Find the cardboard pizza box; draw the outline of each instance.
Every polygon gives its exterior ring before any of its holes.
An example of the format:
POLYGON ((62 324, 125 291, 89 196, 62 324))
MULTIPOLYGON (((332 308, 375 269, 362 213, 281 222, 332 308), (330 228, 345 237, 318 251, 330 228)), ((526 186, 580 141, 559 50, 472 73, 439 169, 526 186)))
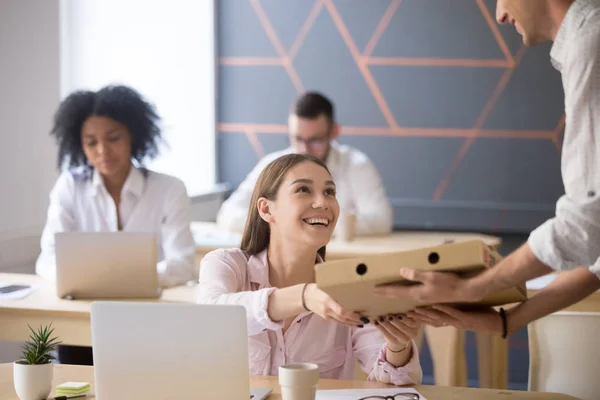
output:
MULTIPOLYGON (((432 271, 452 272, 462 276, 472 276, 492 267, 503 258, 500 254, 480 240, 471 240, 412 250, 364 256, 315 264, 316 285, 348 310, 356 311, 368 317, 374 317, 402 313, 426 304, 410 300, 386 298, 375 294, 374 289, 377 285, 388 284, 410 285, 415 283, 406 280, 399 275, 399 268, 404 267, 432 271)), ((479 306, 498 306, 521 302, 528 298, 524 283, 493 294, 478 302, 449 304, 464 309, 475 308, 479 306)))

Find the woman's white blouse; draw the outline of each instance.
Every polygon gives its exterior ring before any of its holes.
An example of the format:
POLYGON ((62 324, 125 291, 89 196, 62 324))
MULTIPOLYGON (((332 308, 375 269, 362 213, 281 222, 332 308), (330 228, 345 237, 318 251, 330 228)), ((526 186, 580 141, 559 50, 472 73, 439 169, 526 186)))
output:
MULTIPOLYGON (((198 271, 194 264, 194 242, 190 227, 190 200, 183 182, 172 176, 132 167, 122 191, 119 209, 124 232, 154 232, 158 234, 159 251, 157 268, 161 286, 166 287, 185 283, 190 280, 198 280, 198 271)), ((47 221, 41 237, 41 252, 36 263, 36 273, 52 281, 56 279, 55 233, 72 231, 87 232, 118 232, 117 209, 113 200, 106 189, 99 174, 95 171, 91 177, 86 178, 85 174, 77 172, 62 172, 50 194, 50 203, 47 216, 47 221)))

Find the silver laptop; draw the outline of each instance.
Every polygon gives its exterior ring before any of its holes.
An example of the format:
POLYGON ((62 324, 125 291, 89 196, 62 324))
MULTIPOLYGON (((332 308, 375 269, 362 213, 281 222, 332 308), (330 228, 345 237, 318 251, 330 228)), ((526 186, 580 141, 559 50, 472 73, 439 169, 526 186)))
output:
POLYGON ((272 392, 270 388, 250 388, 247 327, 245 310, 242 306, 222 305, 203 305, 182 303, 119 302, 95 301, 91 307, 91 322, 96 396, 97 400, 134 399, 157 400, 249 400, 263 400, 272 392))
POLYGON ((63 232, 55 234, 56 270, 56 285, 57 295, 62 298, 105 299, 155 298, 160 297, 160 290, 157 269, 158 250, 157 235, 153 233, 121 232, 63 232))

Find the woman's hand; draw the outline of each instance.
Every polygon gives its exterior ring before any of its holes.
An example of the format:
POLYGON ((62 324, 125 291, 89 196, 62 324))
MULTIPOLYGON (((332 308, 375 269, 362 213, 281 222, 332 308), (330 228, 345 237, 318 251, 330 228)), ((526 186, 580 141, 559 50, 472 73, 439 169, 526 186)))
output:
POLYGON ((388 350, 395 353, 407 348, 412 339, 416 338, 421 327, 421 323, 410 317, 405 315, 399 315, 395 316, 390 316, 382 317, 372 322, 383 335, 387 343, 388 350))
POLYGON ((327 294, 318 288, 315 283, 309 283, 306 287, 304 293, 304 303, 309 310, 326 320, 335 322, 355 327, 364 323, 364 320, 361 321, 361 317, 358 313, 347 311, 327 294))
POLYGON ((487 308, 475 311, 462 311, 452 307, 441 305, 434 305, 427 307, 419 307, 408 313, 409 316, 423 324, 430 325, 435 327, 448 326, 452 326, 458 329, 497 335, 502 335, 502 319, 499 313, 492 308, 487 308))

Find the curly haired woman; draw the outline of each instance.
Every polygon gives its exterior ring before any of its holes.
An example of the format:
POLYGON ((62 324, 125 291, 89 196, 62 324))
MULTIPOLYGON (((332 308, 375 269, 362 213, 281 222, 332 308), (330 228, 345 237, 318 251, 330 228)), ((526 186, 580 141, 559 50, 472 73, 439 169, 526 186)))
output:
MULTIPOLYGON (((46 224, 41 237, 41 253, 36 264, 36 273, 54 282, 56 276, 55 233, 71 231, 88 232, 156 232, 158 236, 159 253, 157 268, 160 284, 164 287, 182 284, 198 278, 198 272, 194 265, 194 243, 190 228, 190 203, 185 186, 178 178, 144 169, 144 162, 158 155, 158 146, 161 139, 160 120, 152 105, 133 89, 125 86, 109 86, 97 91, 77 91, 68 96, 60 105, 55 115, 51 133, 58 142, 58 165, 61 173, 51 192, 46 224)), ((76 364, 91 364, 91 349, 85 348, 87 355, 73 360, 76 364)), ((67 361, 59 348, 59 361, 67 361)))

